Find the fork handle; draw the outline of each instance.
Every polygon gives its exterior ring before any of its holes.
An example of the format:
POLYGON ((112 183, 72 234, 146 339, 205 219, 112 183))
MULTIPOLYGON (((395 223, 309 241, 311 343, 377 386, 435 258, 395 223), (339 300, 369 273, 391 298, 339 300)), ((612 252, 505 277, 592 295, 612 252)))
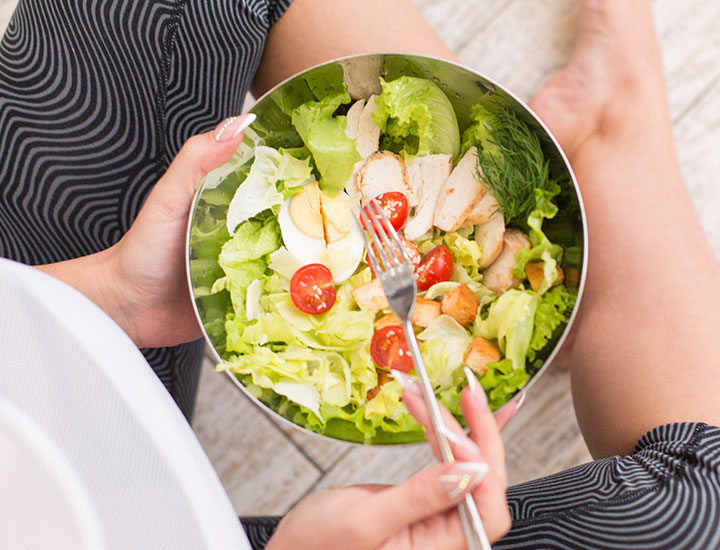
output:
MULTIPOLYGON (((419 378, 424 398, 430 414, 431 421, 442 458, 444 463, 454 463, 455 459, 449 442, 444 434, 445 426, 438 403, 435 397, 409 317, 404 321, 404 329, 406 340, 408 344, 416 373, 419 378)), ((475 502, 471 494, 466 494, 464 500, 458 507, 466 540, 469 550, 492 550, 475 502)))

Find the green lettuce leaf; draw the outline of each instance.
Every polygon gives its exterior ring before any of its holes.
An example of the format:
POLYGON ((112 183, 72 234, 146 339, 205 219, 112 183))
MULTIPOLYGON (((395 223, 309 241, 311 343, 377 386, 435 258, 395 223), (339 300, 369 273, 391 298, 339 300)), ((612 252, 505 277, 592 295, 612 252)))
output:
POLYGON ((378 107, 372 118, 381 130, 381 148, 409 155, 450 154, 456 159, 460 146, 460 138, 456 115, 448 98, 438 86, 428 79, 404 76, 388 82, 381 79, 382 92, 376 100, 378 107))
MULTIPOLYGON (((570 317, 577 298, 577 293, 562 285, 557 286, 546 292, 536 310, 534 322, 534 330, 528 352, 528 361, 534 362, 539 352, 546 350, 549 343, 554 341, 559 335, 560 329, 565 327, 570 317)), ((542 361, 535 365, 539 367, 542 361)))
POLYGON ((444 244, 447 246, 451 253, 455 264, 459 264, 463 266, 469 274, 477 274, 479 262, 482 255, 479 245, 475 240, 471 240, 462 236, 456 232, 451 232, 444 235, 444 244))
POLYGON ((212 288, 212 292, 229 291, 234 312, 225 320, 226 340, 225 350, 230 352, 248 353, 249 345, 243 338, 243 332, 248 322, 246 300, 248 287, 256 280, 264 279, 267 265, 266 257, 281 246, 280 229, 276 219, 270 215, 255 218, 242 223, 236 230, 232 238, 224 244, 217 262, 226 276, 217 280, 212 288))
POLYGON ((464 354, 471 341, 471 337, 464 328, 451 317, 447 315, 441 315, 436 318, 421 332, 417 336, 429 378, 435 390, 457 386, 463 378, 462 366, 464 354))
POLYGON ((506 403, 510 397, 517 391, 525 386, 529 379, 529 375, 525 369, 519 369, 515 368, 512 359, 506 358, 498 362, 489 364, 487 373, 480 380, 481 385, 488 395, 488 401, 492 410, 496 410, 506 403))
POLYGON ((487 319, 476 322, 474 330, 476 335, 492 340, 496 340, 504 356, 511 361, 514 369, 525 371, 526 356, 533 333, 535 313, 542 298, 538 294, 532 291, 524 291, 511 289, 502 294, 490 307, 487 319))
POLYGON ((554 218, 558 211, 557 206, 551 201, 561 190, 557 183, 551 182, 551 188, 547 190, 535 189, 536 206, 529 216, 527 222, 530 228, 529 237, 531 244, 531 249, 522 249, 515 255, 516 266, 512 271, 515 276, 522 280, 526 279, 525 268, 528 262, 543 261, 544 279, 538 291, 541 295, 550 289, 557 275, 556 267, 562 260, 563 251, 562 247, 551 242, 542 230, 543 220, 554 218))
POLYGON ((341 115, 333 116, 338 107, 351 101, 348 91, 332 94, 319 101, 309 101, 292 110, 292 123, 311 153, 320 176, 319 184, 321 189, 326 195, 333 197, 338 195, 344 188, 353 172, 354 164, 361 160, 354 140, 347 137, 345 130, 347 124, 346 117, 341 115))

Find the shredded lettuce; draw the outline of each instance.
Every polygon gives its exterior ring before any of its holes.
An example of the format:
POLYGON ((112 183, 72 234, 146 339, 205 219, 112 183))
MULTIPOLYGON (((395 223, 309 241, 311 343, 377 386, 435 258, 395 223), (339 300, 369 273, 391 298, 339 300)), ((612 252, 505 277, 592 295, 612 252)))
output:
POLYGON ((514 369, 519 370, 525 370, 526 356, 532 336, 535 313, 541 300, 540 296, 532 291, 524 291, 511 289, 502 294, 490 307, 488 318, 475 323, 475 334, 491 340, 496 340, 504 356, 510 360, 514 369))
POLYGON ((421 332, 417 336, 425 363, 426 369, 431 382, 435 389, 444 389, 455 386, 463 379, 462 368, 464 354, 471 341, 471 337, 465 329, 451 317, 447 315, 441 315, 436 318, 421 332))
POLYGON ((488 395, 488 401, 492 410, 496 410, 506 403, 510 396, 526 385, 529 379, 529 375, 525 369, 519 369, 515 368, 512 359, 506 358, 498 362, 489 364, 487 373, 480 380, 481 385, 488 395))
POLYGON ((557 275, 557 265, 562 260, 563 248, 551 242, 542 230, 543 220, 552 218, 557 214, 558 208, 551 200, 560 192, 560 186, 551 181, 552 185, 550 190, 535 189, 536 207, 529 216, 527 222, 530 229, 529 236, 531 244, 531 249, 522 249, 515 255, 516 265, 512 273, 521 280, 526 278, 525 269, 528 262, 537 261, 542 261, 544 278, 538 292, 542 295, 550 289, 557 275))
POLYGON ((351 101, 350 95, 346 91, 330 95, 319 101, 309 101, 292 110, 292 123, 308 149, 311 153, 318 171, 321 176, 319 183, 321 190, 330 197, 336 196, 343 190, 352 174, 355 163, 361 160, 354 140, 347 137, 345 130, 347 124, 346 117, 341 115, 333 116, 338 107, 351 101))
MULTIPOLYGON (((575 304, 577 297, 576 291, 572 291, 562 285, 553 288, 545 293, 536 310, 534 321, 534 329, 528 352, 528 359, 531 363, 535 363, 537 357, 540 352, 546 350, 549 342, 553 341, 559 336, 558 329, 565 326, 569 319, 575 304)), ((540 366, 543 361, 539 361, 535 366, 540 366)))
POLYGON ((372 117, 381 130, 381 148, 409 155, 450 154, 456 159, 460 146, 460 138, 456 115, 448 98, 438 86, 428 79, 404 76, 389 82, 381 79, 382 92, 376 100, 378 108, 372 117))

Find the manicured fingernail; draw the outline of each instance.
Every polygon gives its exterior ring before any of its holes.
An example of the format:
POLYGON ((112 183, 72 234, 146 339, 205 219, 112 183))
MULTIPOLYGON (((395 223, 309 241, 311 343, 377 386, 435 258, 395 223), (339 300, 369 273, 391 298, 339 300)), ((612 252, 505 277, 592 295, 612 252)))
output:
POLYGON ((467 438, 457 434, 444 427, 439 429, 440 433, 442 433, 455 447, 463 449, 464 453, 470 455, 477 455, 480 451, 476 444, 467 438))
POLYGON ((526 391, 523 390, 520 395, 515 407, 516 413, 520 408, 524 402, 526 397, 526 391))
POLYGON ((454 499, 462 494, 472 490, 477 487, 489 470, 487 463, 475 462, 461 462, 453 464, 452 468, 438 478, 442 488, 447 494, 450 499, 454 499))
POLYGON ((393 369, 390 371, 393 376, 403 388, 404 390, 412 392, 416 394, 421 395, 421 390, 416 381, 411 377, 399 371, 393 369))
POLYGON ((467 380, 470 393, 478 403, 482 404, 487 406, 487 397, 484 390, 480 385, 475 375, 472 370, 467 367, 463 367, 465 375, 467 380))
POLYGON ((251 124, 255 121, 256 115, 252 113, 241 116, 236 116, 227 118, 216 127, 214 135, 214 139, 219 142, 230 140, 236 137, 251 124))

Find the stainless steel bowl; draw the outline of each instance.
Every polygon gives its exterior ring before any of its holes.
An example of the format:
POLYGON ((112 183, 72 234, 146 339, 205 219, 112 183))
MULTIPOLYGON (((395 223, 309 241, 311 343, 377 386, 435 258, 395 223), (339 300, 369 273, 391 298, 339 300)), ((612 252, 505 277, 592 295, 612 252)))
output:
MULTIPOLYGON (((265 143, 274 147, 293 147, 299 145, 289 117, 283 112, 282 105, 297 89, 327 82, 329 74, 336 74, 338 83, 344 80, 353 99, 380 92, 380 77, 390 81, 404 75, 431 79, 442 89, 454 107, 461 132, 470 124, 471 106, 486 93, 498 94, 545 142, 545 151, 555 171, 564 170, 573 186, 577 200, 572 212, 563 213, 572 216, 574 225, 574 239, 581 249, 580 276, 577 302, 568 324, 560 338, 540 369, 533 375, 526 388, 531 387, 556 356, 568 334, 577 312, 584 288, 588 247, 586 218, 583 203, 575 177, 564 153, 548 129, 523 101, 487 77, 459 64, 431 57, 392 53, 356 55, 338 59, 310 68, 280 83, 261 97, 249 111, 258 115, 251 128, 265 143)), ((199 296, 198 292, 210 279, 224 275, 217 264, 218 244, 209 239, 205 241, 192 231, 200 218, 208 215, 201 206, 201 199, 209 197, 214 190, 208 179, 216 178, 207 178, 199 187, 193 202, 188 223, 186 264, 189 287, 194 299, 195 313, 202 327, 205 338, 218 362, 223 362, 218 350, 222 343, 213 338, 213 325, 223 321, 227 305, 219 296, 199 296)), ((234 376, 228 372, 235 385, 261 408, 296 428, 325 439, 339 440, 334 437, 314 433, 294 423, 267 404, 260 401, 234 376)), ((386 433, 369 443, 376 444, 409 443, 386 433)), ((213 221, 221 225, 225 224, 224 215, 213 221)), ((554 220, 547 220, 543 228, 552 228, 554 220)), ((517 396, 504 406, 510 406, 517 396)))

